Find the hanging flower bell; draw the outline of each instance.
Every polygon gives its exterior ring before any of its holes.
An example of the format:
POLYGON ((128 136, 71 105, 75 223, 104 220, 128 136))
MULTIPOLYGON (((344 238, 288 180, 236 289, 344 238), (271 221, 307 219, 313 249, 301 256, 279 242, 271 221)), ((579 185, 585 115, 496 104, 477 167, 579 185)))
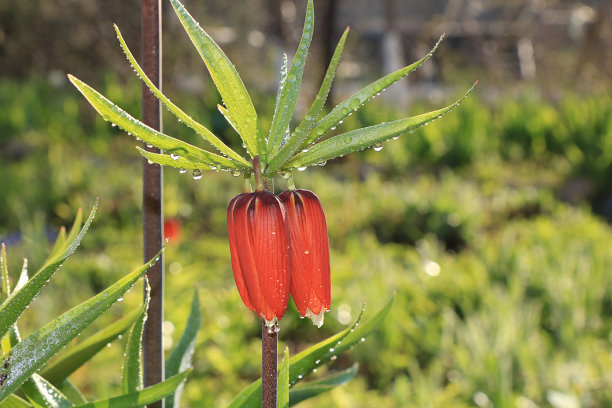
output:
POLYGON ((290 238, 290 244, 291 294, 301 316, 311 318, 315 326, 319 327, 323 324, 324 314, 330 308, 330 265, 328 235, 325 217, 321 204, 317 196, 311 191, 298 189, 285 191, 279 197, 285 208, 287 225, 290 238))
POLYGON ((288 303, 291 280, 288 248, 289 244, 283 205, 275 195, 262 191, 251 193, 243 193, 233 198, 228 207, 227 222, 232 265, 235 281, 242 300, 247 308, 254 311, 265 321, 268 328, 275 328, 285 312, 288 303))

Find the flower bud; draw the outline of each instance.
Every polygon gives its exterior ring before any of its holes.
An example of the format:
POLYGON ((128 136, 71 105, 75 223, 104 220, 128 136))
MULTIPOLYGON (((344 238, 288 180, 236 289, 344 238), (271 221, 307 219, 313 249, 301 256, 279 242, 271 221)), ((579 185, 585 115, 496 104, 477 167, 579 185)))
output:
POLYGON ((321 204, 317 196, 309 190, 284 191, 279 197, 285 208, 287 224, 290 238, 291 286, 291 294, 301 316, 311 318, 314 324, 319 327, 323 324, 324 314, 330 308, 330 265, 328 236, 325 217, 321 204))
POLYGON ((246 307, 254 311, 265 320, 268 327, 272 327, 283 317, 288 303, 290 284, 288 240, 283 206, 277 197, 267 192, 259 191, 254 193, 241 194, 233 198, 229 205, 227 215, 228 232, 232 265, 235 281, 241 297, 246 307))

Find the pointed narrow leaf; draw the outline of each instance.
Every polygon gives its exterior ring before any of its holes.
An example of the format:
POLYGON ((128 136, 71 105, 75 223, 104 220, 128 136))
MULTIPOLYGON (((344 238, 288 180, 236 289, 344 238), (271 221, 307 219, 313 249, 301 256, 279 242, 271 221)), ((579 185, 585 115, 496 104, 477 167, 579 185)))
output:
POLYGON ((278 152, 275 156, 271 158, 265 172, 273 173, 279 170, 282 166, 300 147, 316 122, 316 120, 327 99, 344 46, 350 28, 347 28, 341 38, 336 48, 319 91, 316 96, 304 119, 295 130, 287 142, 278 152))
POLYGON ((224 107, 218 103, 217 107, 221 114, 236 132, 239 133, 238 127, 237 126, 233 120, 232 121, 231 115, 228 110, 224 107))
POLYGON ((97 332, 75 346, 61 356, 41 372, 42 376, 57 386, 65 379, 94 356, 122 334, 127 331, 134 321, 138 312, 128 315, 97 332))
MULTIPOLYGON (((76 222, 73 228, 77 227, 76 233, 71 232, 70 236, 72 240, 66 242, 61 251, 51 259, 19 290, 13 293, 0 307, 0 338, 4 336, 12 325, 16 322, 19 317, 50 278, 66 259, 76 248, 82 239, 93 219, 98 205, 96 202, 84 226, 79 231, 76 222)), ((77 220, 79 219, 79 215, 77 215, 77 220)))
POLYGON ((185 379, 192 370, 188 370, 183 372, 154 385, 132 393, 122 395, 77 406, 76 408, 134 408, 153 403, 162 399, 174 391, 185 379))
POLYGON ((22 269, 18 280, 14 287, 13 292, 16 292, 20 290, 28 281, 29 280, 28 275, 28 262, 26 258, 23 259, 22 269))
POLYGON ((279 84, 275 101, 275 112, 279 109, 278 107, 282 92, 284 86, 287 78, 288 68, 288 59, 286 53, 283 53, 283 61, 281 66, 279 84))
POLYGON ((11 394, 8 398, 0 403, 0 408, 33 408, 31 404, 14 394, 11 394))
POLYGON ((251 157, 258 155, 264 158, 267 148, 265 139, 260 128, 256 112, 250 97, 234 66, 216 43, 198 24, 178 0, 171 0, 172 5, 184 28, 204 61, 215 84, 229 112, 232 117, 240 135, 244 142, 251 157))
MULTIPOLYGON (((168 358, 165 365, 165 378, 171 377, 182 371, 186 370, 192 366, 192 357, 195 349, 196 339, 201 323, 201 315, 199 297, 196 289, 194 293, 190 312, 187 323, 180 340, 176 347, 168 358)), ((166 408, 179 407, 179 404, 183 386, 182 383, 174 393, 165 398, 165 402, 166 408)))
MULTIPOLYGON (((361 341, 380 325, 391 309, 393 302, 393 298, 373 317, 364 323, 360 323, 364 311, 365 305, 355 323, 339 333, 301 352, 290 359, 290 367, 289 378, 290 384, 294 384, 299 381, 312 372, 312 370, 322 365, 335 358, 340 354, 361 341)), ((237 395, 228 406, 228 408, 245 408, 258 407, 261 399, 261 379, 258 379, 245 388, 242 392, 237 395)))
POLYGON ((104 119, 112 122, 127 132, 160 149, 183 156, 195 161, 199 161, 207 165, 212 166, 229 169, 239 169, 245 166, 226 158, 194 146, 157 131, 146 125, 142 122, 134 118, 95 90, 72 75, 69 75, 69 79, 79 90, 96 110, 101 114, 104 119))
POLYGON ((283 360, 279 369, 277 383, 278 394, 277 405, 280 408, 289 408, 289 390, 290 386, 289 381, 289 351, 288 347, 285 347, 284 355, 283 360))
POLYGON ((306 151, 298 154, 286 164, 286 168, 294 168, 313 165, 342 156, 349 153, 364 149, 409 132, 414 129, 427 124, 434 120, 439 118, 448 113, 461 103, 474 88, 475 83, 463 97, 453 104, 441 109, 409 118, 394 121, 364 128, 358 129, 332 137, 314 145, 306 151))
POLYGON ((0 249, 0 265, 2 284, 2 293, 1 291, 2 296, 0 299, 4 300, 6 298, 10 297, 10 283, 9 279, 6 252, 5 244, 2 242, 0 249))
POLYGON ((333 127, 337 125, 354 111, 360 108, 364 103, 407 75, 418 68, 431 57, 445 36, 443 34, 436 44, 426 56, 414 63, 401 69, 389 74, 382 78, 363 88, 339 104, 327 115, 320 121, 316 125, 309 133, 301 147, 303 149, 323 136, 333 127))
POLYGON ((167 107, 170 112, 186 125, 191 128, 206 141, 215 147, 219 151, 231 159, 245 166, 250 165, 244 158, 227 146, 208 129, 196 121, 184 112, 167 98, 153 83, 147 76, 143 69, 140 67, 124 40, 117 25, 114 25, 120 44, 133 68, 135 69, 138 75, 156 97, 167 107))
POLYGON ((0 401, 4 400, 8 395, 16 389, 31 375, 45 364, 53 356, 101 315, 127 291, 154 264, 159 255, 154 259, 124 277, 99 294, 73 308, 32 334, 14 347, 5 359, 4 367, 0 367, 0 375, 6 375, 6 380, 0 388, 0 401))
POLYGON ((122 389, 125 394, 136 391, 143 388, 142 343, 142 339, 144 324, 147 318, 147 312, 150 300, 150 293, 151 289, 147 278, 145 276, 145 300, 130 332, 125 347, 122 375, 122 389))
POLYGON ((38 374, 34 374, 23 384, 22 389, 28 399, 34 406, 60 408, 70 408, 75 406, 63 393, 38 374))
POLYGON ((285 82, 280 91, 274 114, 269 136, 270 151, 273 155, 280 146, 281 142, 286 130, 290 123, 296 106, 303 73, 307 55, 314 31, 314 8, 313 1, 309 0, 307 8, 303 32, 298 48, 290 68, 285 82))
POLYGON ((81 392, 70 380, 66 379, 60 383, 57 387, 66 397, 76 405, 88 403, 86 399, 81 392))
POLYGON ((55 255, 60 249, 64 244, 66 241, 66 228, 63 226, 61 226, 53 248, 52 249, 49 256, 51 257, 55 255))
POLYGON ((181 169, 188 169, 211 170, 216 168, 189 159, 184 157, 180 157, 174 158, 170 155, 157 153, 153 153, 136 146, 139 153, 145 158, 151 162, 166 166, 173 167, 181 169))
POLYGON ((304 384, 301 384, 291 388, 289 395, 290 402, 290 406, 293 406, 305 400, 316 396, 325 392, 327 392, 338 386, 343 385, 355 377, 358 371, 358 364, 354 363, 350 368, 346 369, 320 380, 304 384))

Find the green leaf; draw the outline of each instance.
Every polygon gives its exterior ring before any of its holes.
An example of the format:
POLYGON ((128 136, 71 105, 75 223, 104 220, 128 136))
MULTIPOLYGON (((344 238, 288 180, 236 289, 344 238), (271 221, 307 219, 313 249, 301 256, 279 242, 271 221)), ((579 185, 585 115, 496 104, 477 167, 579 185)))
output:
POLYGON ((50 253, 50 257, 54 256, 62 247, 66 241, 66 228, 63 226, 61 226, 57 237, 53 247, 50 253))
POLYGON ((43 408, 51 407, 56 408, 70 408, 75 405, 62 393, 49 382, 38 374, 34 374, 21 386, 24 393, 33 406, 43 408))
POLYGON ((122 387, 125 394, 136 391, 143 388, 142 343, 142 339, 144 324, 147 318, 147 312, 150 300, 150 293, 151 289, 147 278, 145 276, 145 300, 130 332, 126 343, 124 357, 122 375, 122 387))
POLYGON ((12 292, 16 292, 20 290, 27 283, 29 279, 28 274, 28 262, 26 258, 24 258, 23 261, 22 267, 19 278, 12 292))
POLYGON ((44 369, 41 373, 41 375, 57 386, 77 369, 89 360, 101 350, 127 330, 133 323, 138 312, 128 315, 97 332, 71 349, 44 369))
POLYGON ((363 88, 339 104, 327 115, 320 121, 316 125, 309 133, 302 144, 301 149, 305 149, 311 144, 325 135, 333 127, 337 125, 347 117, 354 111, 360 108, 364 103, 407 75, 418 68, 431 57, 445 36, 443 34, 436 44, 428 54, 417 62, 391 73, 363 88))
POLYGON ((109 120, 129 133, 154 146, 169 153, 174 153, 192 160, 201 162, 207 165, 227 169, 238 169, 246 167, 231 160, 194 146, 157 131, 139 121, 117 106, 95 90, 72 75, 68 75, 70 81, 74 84, 90 103, 102 116, 105 120, 109 120))
POLYGON ((135 312, 128 315, 97 332, 70 349, 42 371, 41 375, 52 383, 57 386, 76 370, 88 361, 95 355, 123 333, 127 331, 134 321, 138 312, 135 312))
POLYGON ((289 396, 291 407, 305 400, 331 390, 336 387, 346 383, 355 377, 358 371, 358 364, 354 363, 350 368, 343 370, 325 378, 305 384, 301 384, 291 388, 289 396))
POLYGON ((279 370, 277 382, 277 406, 280 408, 289 408, 289 390, 290 386, 289 381, 289 351, 288 347, 285 347, 284 356, 279 370))
POLYGON ((0 307, 0 337, 3 337, 15 323, 19 317, 50 278, 66 259, 76 248, 82 239, 93 219, 98 205, 97 200, 84 226, 79 231, 78 226, 80 223, 80 210, 73 226, 74 231, 71 231, 69 238, 60 251, 48 261, 43 266, 20 290, 14 292, 0 307))
POLYGON ((280 90, 274 113, 269 135, 270 147, 270 151, 273 155, 278 149, 289 125, 293 115, 296 106, 304 69, 306 59, 314 31, 314 8, 313 1, 309 0, 307 8, 302 36, 297 51, 293 60, 286 79, 280 90))
POLYGON ((0 299, 4 300, 6 298, 10 297, 10 283, 9 279, 6 252, 5 244, 2 242, 0 250, 0 264, 2 284, 2 293, 1 291, 2 296, 0 299))
POLYGON ((231 159, 245 166, 249 166, 249 164, 244 158, 227 146, 208 129, 204 126, 197 122, 174 104, 159 90, 147 76, 139 65, 125 42, 117 25, 114 25, 120 44, 126 55, 130 63, 142 80, 156 97, 167 107, 170 112, 186 125, 191 128, 206 141, 215 147, 219 151, 231 159))
POLYGON ((192 370, 187 370, 164 381, 138 391, 89 403, 77 406, 76 408, 131 408, 153 403, 162 399, 173 392, 185 379, 192 370))
POLYGON ((410 132, 414 129, 428 124, 432 121, 441 117, 451 111, 461 103, 474 88, 475 83, 463 97, 453 104, 441 109, 409 118, 394 121, 351 131, 332 137, 314 145, 305 152, 299 153, 286 164, 286 168, 294 168, 315 165, 349 153, 368 148, 388 140, 410 132))
POLYGON ((59 384, 55 386, 71 401, 76 405, 88 403, 86 399, 81 392, 69 379, 66 379, 59 384))
POLYGON ((1 402, 0 403, 0 408, 32 408, 32 405, 26 401, 14 394, 10 394, 8 398, 1 402))
POLYGON ((196 161, 191 160, 184 157, 180 157, 174 158, 170 155, 150 152, 145 150, 138 146, 135 147, 141 155, 148 160, 155 163, 162 165, 183 169, 213 170, 214 168, 196 161))
POLYGON ((344 46, 350 28, 347 28, 341 38, 336 48, 319 91, 316 96, 304 119, 295 130, 285 145, 280 149, 276 155, 271 158, 265 171, 271 174, 279 170, 287 160, 290 157, 300 148, 309 132, 312 130, 317 118, 327 99, 344 46))
POLYGON ((0 401, 4 400, 8 395, 16 389, 31 375, 45 364, 53 356, 109 308, 114 303, 155 263, 159 256, 158 254, 154 259, 130 273, 99 294, 73 308, 32 334, 14 347, 9 355, 5 358, 4 367, 0 368, 0 375, 6 375, 6 380, 0 389, 0 401))
POLYGON ((267 149, 266 141, 260 127, 256 112, 250 97, 235 68, 221 49, 214 41, 198 24, 178 0, 171 0, 174 9, 188 35, 204 61, 215 84, 249 153, 253 158, 256 154, 265 160, 267 149))
MULTIPOLYGON (((199 297, 195 288, 193 298, 191 305, 191 310, 188 318, 187 323, 180 340, 176 347, 168 358, 165 364, 165 377, 168 378, 175 375, 180 371, 184 371, 192 366, 192 357, 195 349, 196 339, 201 323, 201 315, 199 297)), ((179 404, 183 386, 181 384, 174 393, 165 398, 165 404, 166 408, 179 407, 179 404)))
MULTIPOLYGON (((312 372, 312 370, 336 358, 340 354, 356 344, 364 341, 366 336, 368 335, 380 325, 391 309, 393 302, 393 297, 377 314, 365 323, 361 323, 361 319, 365 308, 365 303, 360 314, 355 323, 343 331, 301 352, 290 359, 289 380, 290 384, 294 384, 302 379, 312 372)), ((261 398, 261 379, 258 379, 245 388, 242 392, 237 395, 228 406, 228 408, 254 408, 259 406, 261 398)))

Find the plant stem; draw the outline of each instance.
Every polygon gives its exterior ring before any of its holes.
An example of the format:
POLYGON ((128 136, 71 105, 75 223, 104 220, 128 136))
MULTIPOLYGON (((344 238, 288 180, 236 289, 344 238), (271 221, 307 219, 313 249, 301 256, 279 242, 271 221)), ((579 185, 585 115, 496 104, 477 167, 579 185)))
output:
POLYGON ((261 393, 262 397, 261 404, 261 408, 277 408, 277 348, 278 334, 275 330, 269 331, 264 320, 262 323, 262 386, 261 393))

